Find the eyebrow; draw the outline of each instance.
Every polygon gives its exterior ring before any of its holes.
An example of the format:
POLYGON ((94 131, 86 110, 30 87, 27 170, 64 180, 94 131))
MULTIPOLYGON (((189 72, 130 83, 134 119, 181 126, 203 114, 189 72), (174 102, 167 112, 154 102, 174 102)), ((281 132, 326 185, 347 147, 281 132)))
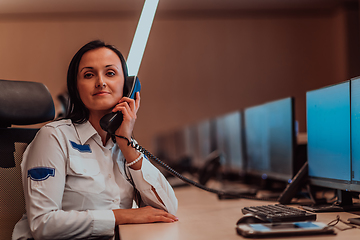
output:
POLYGON ((81 72, 85 69, 93 69, 93 67, 84 67, 78 72, 81 72))
MULTIPOLYGON (((112 64, 108 65, 106 65, 105 68, 112 67, 116 67, 118 70, 118 67, 116 65, 112 64)), ((81 72, 85 69, 95 69, 92 67, 84 67, 78 72, 81 72)))
POLYGON ((111 65, 106 65, 105 68, 112 67, 114 67, 118 69, 118 67, 114 64, 109 64, 111 65))

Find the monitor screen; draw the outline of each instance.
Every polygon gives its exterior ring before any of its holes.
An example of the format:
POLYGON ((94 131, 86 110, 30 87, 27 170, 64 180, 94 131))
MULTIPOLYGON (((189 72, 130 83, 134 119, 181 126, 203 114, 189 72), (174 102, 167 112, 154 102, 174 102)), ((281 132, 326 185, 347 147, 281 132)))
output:
POLYGON ((270 178, 290 182, 292 178, 296 173, 294 169, 294 154, 295 138, 294 103, 293 97, 283 99, 252 107, 246 108, 244 112, 246 149, 247 171, 250 175, 259 175, 264 179, 270 178))
POLYGON ((192 148, 192 163, 195 168, 195 169, 199 169, 203 167, 204 167, 205 163, 209 156, 215 149, 213 149, 212 143, 212 139, 214 138, 212 130, 213 125, 211 120, 207 119, 194 124, 190 128, 190 133, 192 144, 191 142, 192 148))
POLYGON ((344 189, 347 189, 351 179, 350 172, 351 168, 350 125, 350 82, 348 81, 343 83, 307 92, 306 98, 307 102, 307 120, 308 142, 308 162, 309 176, 312 183, 320 186, 344 189))
MULTIPOLYGON (((312 185, 323 187, 336 190, 337 201, 329 204, 325 211, 330 211, 327 209, 346 210, 359 210, 360 206, 352 203, 353 196, 358 197, 358 192, 360 192, 359 176, 360 172, 360 154, 359 150, 360 144, 360 121, 359 117, 360 109, 360 79, 353 79, 349 81, 315 90, 307 92, 308 155, 308 164, 309 180, 312 185)), ((317 208, 316 206, 307 210, 323 211, 324 208, 317 208)))
POLYGON ((168 131, 170 132, 162 133, 157 135, 155 140, 156 148, 156 156, 169 165, 173 167, 178 161, 179 156, 178 154, 176 132, 172 131, 168 131))
POLYGON ((219 117, 215 119, 216 139, 216 146, 219 151, 223 156, 225 160, 224 167, 225 172, 232 173, 240 174, 244 173, 245 168, 244 161, 243 153, 242 130, 242 126, 241 111, 235 111, 219 117))
POLYGON ((185 158, 190 158, 193 154, 194 150, 193 149, 193 145, 191 137, 191 129, 189 126, 185 126, 181 128, 180 128, 175 131, 175 135, 176 149, 177 149, 176 154, 180 159, 185 158))
POLYGON ((352 162, 351 166, 352 178, 352 189, 356 191, 360 191, 360 77, 351 80, 351 144, 351 148, 352 162))

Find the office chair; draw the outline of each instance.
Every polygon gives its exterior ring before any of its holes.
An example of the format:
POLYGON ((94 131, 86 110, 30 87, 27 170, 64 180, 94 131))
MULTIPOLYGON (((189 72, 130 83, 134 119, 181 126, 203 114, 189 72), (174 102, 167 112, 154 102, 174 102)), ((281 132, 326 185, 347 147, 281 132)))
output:
POLYGON ((21 177, 21 172, 20 165, 23 153, 28 145, 36 135, 38 128, 15 127, 11 125, 31 125, 46 122, 54 119, 55 112, 53 100, 47 88, 42 83, 20 81, 0 80, 0 240, 11 239, 13 229, 16 223, 22 216, 25 212, 25 203, 21 177))

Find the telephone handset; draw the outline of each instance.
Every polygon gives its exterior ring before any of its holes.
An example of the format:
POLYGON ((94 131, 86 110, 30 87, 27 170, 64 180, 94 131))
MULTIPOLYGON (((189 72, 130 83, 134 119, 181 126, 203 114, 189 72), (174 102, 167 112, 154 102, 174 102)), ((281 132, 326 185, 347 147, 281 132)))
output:
MULTIPOLYGON (((210 192, 220 195, 230 195, 234 197, 243 198, 255 199, 262 200, 274 200, 272 199, 259 199, 255 197, 242 194, 231 193, 227 193, 220 190, 212 189, 205 186, 187 178, 182 175, 174 170, 165 163, 144 148, 139 145, 128 139, 128 144, 140 152, 141 152, 147 157, 152 160, 173 175, 177 177, 187 183, 204 190, 210 192)), ((115 135, 115 131, 119 128, 123 120, 123 114, 120 112, 113 112, 108 114, 107 114, 101 118, 100 123, 101 128, 110 134, 111 136, 124 138, 125 137, 115 135)), ((123 96, 126 96, 130 98, 135 99, 135 94, 140 91, 141 87, 140 81, 137 76, 130 76, 126 78, 124 85, 123 96)))
MULTIPOLYGON (((115 134, 115 132, 120 126, 123 120, 123 114, 120 112, 112 112, 108 114, 107 114, 101 118, 100 123, 101 128, 107 132, 111 134, 115 134)), ((130 98, 135 99, 135 96, 136 92, 140 92, 141 88, 141 85, 139 80, 137 76, 130 76, 125 78, 125 80, 123 92, 123 96, 129 97, 130 98)))

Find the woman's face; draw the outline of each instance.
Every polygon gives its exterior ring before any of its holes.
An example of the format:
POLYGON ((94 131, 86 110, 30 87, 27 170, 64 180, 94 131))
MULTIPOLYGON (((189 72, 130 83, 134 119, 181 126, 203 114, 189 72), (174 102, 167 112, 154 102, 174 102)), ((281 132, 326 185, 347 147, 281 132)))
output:
POLYGON ((98 111, 106 113, 114 107, 122 97, 123 93, 124 79, 123 71, 120 59, 116 53, 105 47, 92 50, 85 53, 80 60, 77 77, 77 88, 82 101, 89 111, 90 115, 98 111))

